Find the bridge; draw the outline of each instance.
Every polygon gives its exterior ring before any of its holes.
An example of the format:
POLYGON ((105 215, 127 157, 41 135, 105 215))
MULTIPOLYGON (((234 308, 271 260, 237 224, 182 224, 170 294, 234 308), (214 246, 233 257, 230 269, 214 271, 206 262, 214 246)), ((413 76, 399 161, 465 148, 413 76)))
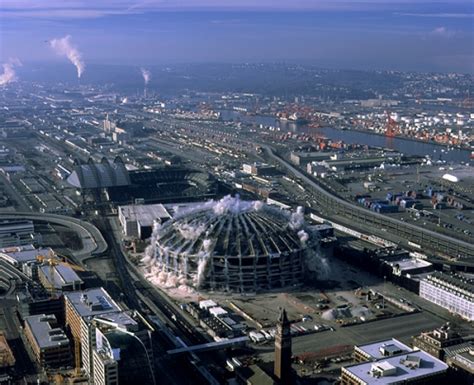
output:
POLYGON ((183 353, 196 352, 200 352, 219 349, 241 345, 245 344, 249 339, 246 335, 242 337, 239 337, 220 341, 216 342, 211 342, 197 345, 189 346, 185 346, 167 351, 168 354, 171 355, 183 353))

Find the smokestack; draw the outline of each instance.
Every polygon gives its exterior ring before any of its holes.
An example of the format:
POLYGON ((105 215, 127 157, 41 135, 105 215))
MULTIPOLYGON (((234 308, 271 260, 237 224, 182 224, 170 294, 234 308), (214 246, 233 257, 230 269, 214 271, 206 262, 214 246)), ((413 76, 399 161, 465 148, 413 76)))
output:
POLYGON ((18 59, 14 58, 10 58, 7 62, 3 64, 3 72, 0 76, 0 86, 3 86, 8 84, 17 80, 15 69, 15 67, 20 66, 22 65, 20 61, 18 59))
POLYGON ((71 44, 71 35, 66 36, 58 39, 54 39, 49 42, 51 47, 58 55, 67 57, 70 62, 76 67, 78 80, 80 79, 85 69, 85 64, 82 58, 82 54, 78 50, 78 49, 71 44))

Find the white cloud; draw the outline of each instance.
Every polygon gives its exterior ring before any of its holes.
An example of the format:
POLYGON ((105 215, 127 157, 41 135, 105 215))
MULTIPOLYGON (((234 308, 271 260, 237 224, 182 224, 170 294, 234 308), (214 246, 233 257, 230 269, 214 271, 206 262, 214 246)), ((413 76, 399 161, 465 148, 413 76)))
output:
POLYGON ((415 17, 434 18, 474 18, 474 13, 395 13, 396 15, 403 16, 415 17))
POLYGON ((440 26, 431 31, 430 35, 441 37, 451 37, 455 35, 455 32, 447 29, 446 27, 442 26, 440 26))

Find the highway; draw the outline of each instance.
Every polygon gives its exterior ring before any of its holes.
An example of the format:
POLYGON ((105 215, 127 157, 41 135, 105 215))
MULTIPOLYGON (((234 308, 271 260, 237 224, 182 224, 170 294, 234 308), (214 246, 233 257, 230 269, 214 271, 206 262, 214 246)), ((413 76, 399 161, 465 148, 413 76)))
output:
POLYGON ((265 144, 263 147, 267 155, 296 177, 313 191, 320 206, 325 207, 328 212, 333 216, 343 216, 356 223, 354 225, 364 226, 363 229, 371 231, 389 239, 391 233, 401 237, 407 243, 400 246, 409 248, 408 241, 416 243, 425 249, 435 253, 440 252, 452 258, 456 258, 460 257, 456 262, 459 264, 463 264, 474 267, 474 245, 430 230, 424 229, 408 223, 374 212, 351 203, 331 194, 301 171, 282 158, 275 154, 272 148, 265 144), (379 231, 383 228, 387 229, 383 234, 379 231))
POLYGON ((61 215, 40 213, 24 212, 10 212, 8 213, 0 213, 0 220, 13 219, 21 219, 30 220, 36 222, 44 222, 51 223, 70 228, 80 236, 83 246, 82 250, 71 251, 78 262, 83 263, 91 256, 97 256, 103 254, 107 249, 107 245, 100 231, 93 224, 72 217, 61 215))

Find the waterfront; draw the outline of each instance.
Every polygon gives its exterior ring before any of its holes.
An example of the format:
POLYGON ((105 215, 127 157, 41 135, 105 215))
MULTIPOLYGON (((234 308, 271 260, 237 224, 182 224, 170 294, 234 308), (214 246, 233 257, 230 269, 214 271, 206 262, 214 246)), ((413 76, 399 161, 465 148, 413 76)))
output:
MULTIPOLYGON (((320 135, 336 141, 342 141, 349 144, 365 144, 374 147, 383 147, 393 149, 407 155, 429 156, 434 160, 441 160, 455 163, 466 162, 470 162, 470 151, 456 148, 452 148, 434 143, 426 143, 412 139, 396 137, 392 138, 381 135, 375 133, 351 130, 341 130, 331 127, 322 127, 317 129, 311 129, 311 133, 320 135)), ((235 111, 227 111, 221 111, 221 118, 227 121, 231 120, 251 124, 279 127, 282 133, 289 132, 295 132, 308 133, 309 129, 307 126, 289 122, 281 122, 270 116, 251 116, 235 111)))

